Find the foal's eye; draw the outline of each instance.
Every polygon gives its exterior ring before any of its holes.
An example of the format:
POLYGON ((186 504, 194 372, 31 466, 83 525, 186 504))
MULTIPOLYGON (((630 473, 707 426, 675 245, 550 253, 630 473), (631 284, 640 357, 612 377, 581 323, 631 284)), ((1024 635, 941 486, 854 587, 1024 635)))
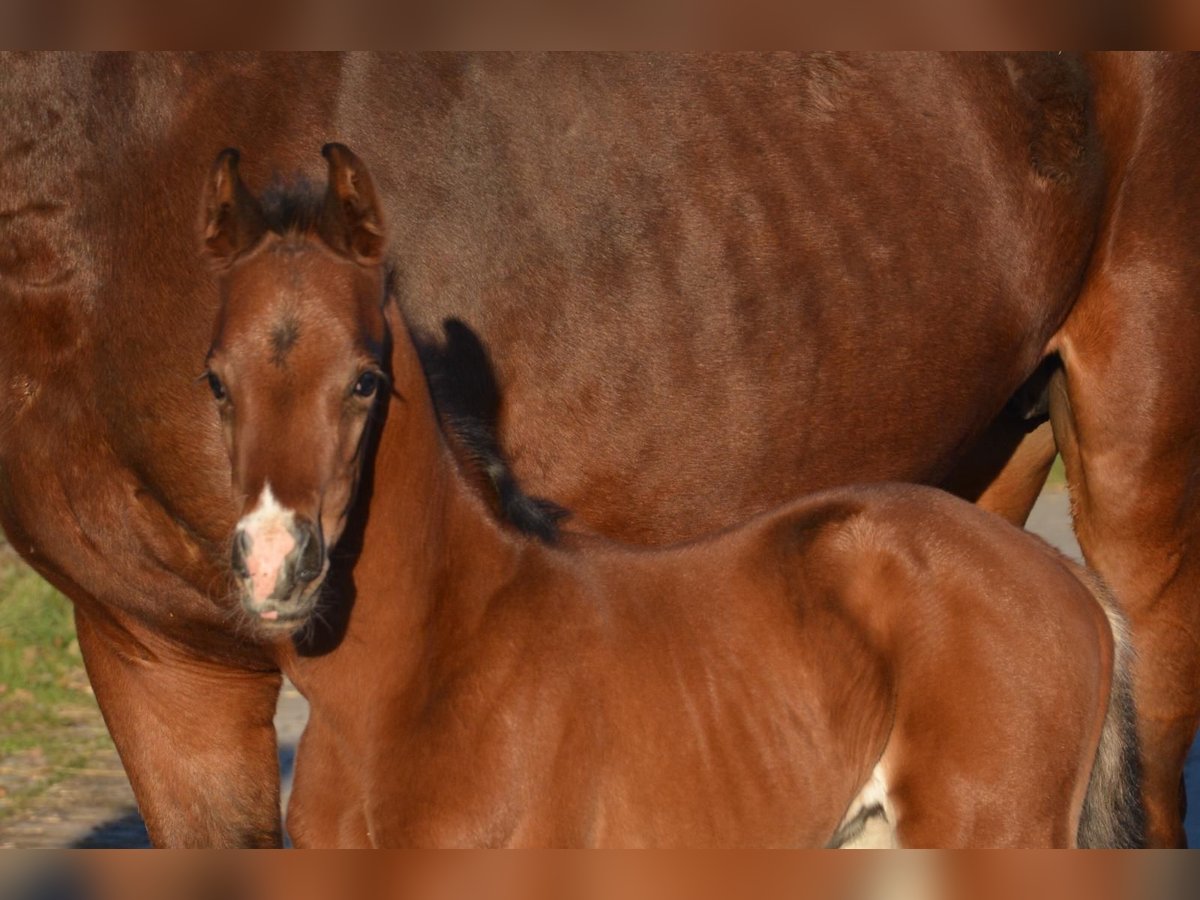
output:
POLYGON ((377 373, 368 371, 363 373, 354 385, 353 391, 356 396, 364 398, 368 398, 374 395, 378 389, 380 377, 377 373))
POLYGON ((219 401, 226 399, 227 391, 222 381, 215 373, 211 371, 207 373, 207 378, 210 389, 215 399, 219 401))

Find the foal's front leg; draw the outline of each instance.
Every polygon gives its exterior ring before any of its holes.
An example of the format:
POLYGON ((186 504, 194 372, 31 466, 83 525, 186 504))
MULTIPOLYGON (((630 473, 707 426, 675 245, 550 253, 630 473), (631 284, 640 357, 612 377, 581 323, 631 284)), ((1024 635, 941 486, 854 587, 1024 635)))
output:
POLYGON ((132 785, 151 838, 158 847, 273 847, 281 845, 278 763, 273 719, 281 678, 278 672, 233 669, 202 659, 186 648, 161 640, 143 641, 103 612, 87 612, 77 604, 75 616, 79 642, 91 683, 132 785))
POLYGON ((287 830, 293 845, 301 849, 318 848, 329 849, 368 848, 372 846, 359 787, 339 755, 336 731, 326 724, 318 708, 311 713, 298 749, 292 792, 287 815, 287 830))

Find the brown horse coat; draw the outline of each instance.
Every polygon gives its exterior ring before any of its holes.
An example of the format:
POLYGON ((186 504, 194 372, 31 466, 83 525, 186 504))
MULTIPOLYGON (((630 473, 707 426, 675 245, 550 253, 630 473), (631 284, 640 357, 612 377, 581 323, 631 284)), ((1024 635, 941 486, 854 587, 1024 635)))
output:
POLYGON ((218 299, 192 249, 196 188, 220 147, 242 146, 257 189, 278 169, 316 171, 311 149, 336 134, 371 162, 386 199, 398 296, 423 337, 429 369, 472 373, 440 383, 472 419, 491 422, 523 483, 611 535, 657 543, 710 531, 825 485, 884 478, 946 483, 1019 521, 1054 450, 1043 430, 1031 442, 1007 401, 1045 358, 1058 370, 1049 406, 1073 487, 1082 548, 1130 608, 1153 835, 1162 843, 1178 839, 1177 775, 1200 712, 1196 616, 1196 419, 1200 325, 1192 313, 1200 184, 1194 116, 1200 65, 1184 56, 451 57, 13 55, 4 57, 0 237, 0 520, 15 547, 75 601, 81 648, 154 839, 163 844, 234 844, 278 841, 276 768, 271 723, 279 663, 252 633, 229 633, 229 538, 243 500, 231 493, 219 422, 199 373, 218 299))
MULTIPOLYGON (((929 489, 875 487, 824 494, 713 540, 645 553, 572 539, 558 552, 472 531, 469 546, 439 546, 462 570, 414 584, 412 561, 393 549, 391 564, 361 577, 353 624, 347 636, 357 651, 303 666, 299 682, 313 703, 288 825, 296 846, 430 847, 533 846, 821 847, 854 840, 871 815, 884 817, 884 843, 910 847, 1075 847, 1114 676, 1112 639, 1103 609, 1057 554, 1014 529, 929 489)), ((396 546, 407 509, 388 506, 366 547, 396 546)), ((1140 846, 1137 826, 1116 833, 1117 845, 1140 846)), ((1114 799, 1097 801, 1117 821, 1114 799)))
POLYGON ((882 485, 826 492, 707 539, 650 552, 570 534, 555 548, 503 529, 464 479, 442 436, 416 348, 392 305, 390 342, 383 339, 382 225, 370 174, 346 147, 329 144, 329 194, 315 223, 262 227, 271 217, 242 186, 232 151, 220 155, 205 205, 207 252, 219 261, 222 302, 207 371, 231 456, 235 488, 248 499, 234 543, 243 604, 259 625, 287 633, 339 617, 344 596, 315 601, 321 538, 333 552, 375 413, 387 414, 375 470, 394 476, 375 485, 342 651, 291 667, 312 708, 290 820, 293 840, 300 846, 819 846, 860 841, 864 825, 881 818, 888 842, 910 847, 1139 845, 1142 835, 1128 679, 1121 618, 1057 552, 994 516, 926 487, 882 485), (382 409, 385 382, 395 402, 382 409))

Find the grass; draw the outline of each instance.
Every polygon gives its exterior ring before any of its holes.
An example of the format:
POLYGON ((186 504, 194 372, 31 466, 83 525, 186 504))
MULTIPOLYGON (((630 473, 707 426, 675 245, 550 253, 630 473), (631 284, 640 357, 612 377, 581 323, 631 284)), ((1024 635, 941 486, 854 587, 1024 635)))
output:
POLYGON ((0 540, 0 821, 25 807, 47 788, 86 765, 90 756, 106 740, 82 665, 69 601, 27 567, 0 540))
POLYGON ((1064 488, 1067 484, 1062 456, 1056 455, 1049 474, 1046 485, 1049 488, 1064 488))

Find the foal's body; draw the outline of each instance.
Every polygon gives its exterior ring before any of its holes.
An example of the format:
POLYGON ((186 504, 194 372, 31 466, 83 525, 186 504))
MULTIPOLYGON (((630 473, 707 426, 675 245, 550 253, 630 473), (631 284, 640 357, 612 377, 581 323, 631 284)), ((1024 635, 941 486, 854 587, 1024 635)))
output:
MULTIPOLYGON (((301 758, 338 758, 345 766, 336 781, 302 768, 289 826, 299 846, 824 846, 833 840, 861 791, 883 806, 902 846, 1070 846, 1074 841, 1113 680, 1113 644, 1105 612, 1054 550, 976 509, 928 489, 880 486, 822 494, 713 539, 650 553, 572 537, 559 551, 513 537, 485 524, 487 511, 457 497, 435 548, 462 569, 417 575, 421 563, 401 550, 367 582, 362 582, 348 639, 358 648, 302 683, 314 707, 301 758)), ((428 497, 377 497, 381 518, 411 524, 428 497)), ((384 522, 377 539, 398 540, 395 524, 384 522)))
POLYGON ((708 539, 659 551, 635 550, 583 536, 554 548, 504 529, 463 476, 442 435, 419 356, 395 303, 385 302, 384 231, 370 175, 347 147, 330 144, 328 189, 314 222, 268 227, 268 214, 241 184, 234 150, 219 155, 206 192, 205 247, 220 269, 222 305, 207 363, 244 512, 235 532, 233 560, 245 609, 262 627, 288 633, 313 621, 328 548, 339 541, 376 412, 387 415, 374 463, 393 476, 374 486, 340 652, 290 663, 313 711, 302 742, 290 826, 297 844, 353 846, 819 846, 853 837, 877 806, 901 844, 912 846, 1060 846, 1137 841, 1136 805, 1122 807, 1121 776, 1135 778, 1127 676, 1102 602, 1057 553, 996 517, 928 488, 881 486, 827 492, 708 539), (381 410, 378 387, 390 381, 395 400, 381 410), (1096 824, 1113 817, 1124 831, 1096 824))

